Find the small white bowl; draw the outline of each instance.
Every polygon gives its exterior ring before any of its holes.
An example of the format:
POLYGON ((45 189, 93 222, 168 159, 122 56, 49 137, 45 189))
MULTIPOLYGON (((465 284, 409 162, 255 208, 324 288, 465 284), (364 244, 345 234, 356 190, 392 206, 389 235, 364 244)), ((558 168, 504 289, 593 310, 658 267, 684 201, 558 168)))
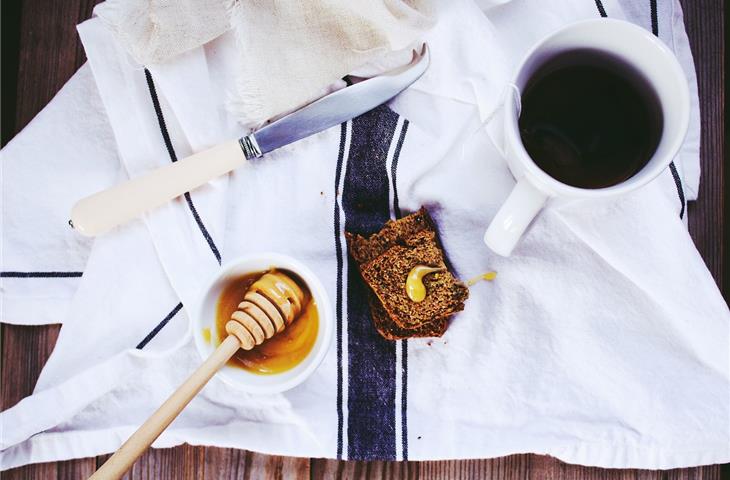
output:
POLYGON ((288 256, 272 253, 262 253, 238 258, 226 264, 206 283, 201 297, 193 310, 193 334, 197 350, 203 359, 207 358, 215 349, 222 339, 217 338, 215 322, 217 302, 224 288, 233 279, 249 273, 264 271, 273 268, 285 269, 294 272, 304 281, 317 304, 319 324, 315 343, 308 355, 297 365, 291 369, 280 373, 263 375, 251 373, 243 369, 225 365, 217 374, 223 381, 236 388, 250 393, 265 394, 279 393, 291 389, 306 380, 317 368, 322 361, 331 343, 334 322, 330 302, 323 285, 310 269, 300 262, 288 256), (209 328, 211 333, 211 341, 207 342, 202 335, 205 328, 209 328))

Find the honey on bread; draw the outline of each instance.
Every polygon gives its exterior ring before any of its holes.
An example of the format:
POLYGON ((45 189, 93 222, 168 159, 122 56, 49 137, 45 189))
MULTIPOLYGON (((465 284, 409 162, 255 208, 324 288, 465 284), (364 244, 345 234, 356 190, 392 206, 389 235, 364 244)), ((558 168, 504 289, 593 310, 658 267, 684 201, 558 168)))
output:
POLYGON ((420 302, 425 299, 427 291, 426 287, 423 282, 423 279, 426 275, 446 270, 442 267, 432 267, 424 265, 417 265, 410 270, 405 285, 406 292, 411 301, 420 302))
POLYGON ((466 284, 469 288, 480 281, 491 281, 495 279, 498 272, 490 271, 472 278, 467 281, 466 284))

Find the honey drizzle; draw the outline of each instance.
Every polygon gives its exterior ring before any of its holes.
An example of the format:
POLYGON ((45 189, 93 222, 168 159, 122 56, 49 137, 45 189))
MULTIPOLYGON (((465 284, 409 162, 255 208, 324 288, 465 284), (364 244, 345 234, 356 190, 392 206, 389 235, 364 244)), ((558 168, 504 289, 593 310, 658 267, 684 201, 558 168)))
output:
POLYGON ((490 271, 469 279, 466 283, 467 286, 470 287, 483 280, 486 281, 491 281, 495 279, 498 273, 494 271, 490 271))

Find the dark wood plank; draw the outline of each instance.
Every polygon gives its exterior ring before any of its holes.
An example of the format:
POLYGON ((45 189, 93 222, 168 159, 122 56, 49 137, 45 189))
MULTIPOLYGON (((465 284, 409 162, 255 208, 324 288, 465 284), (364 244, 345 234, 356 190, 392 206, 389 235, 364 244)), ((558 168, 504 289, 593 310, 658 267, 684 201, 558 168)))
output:
MULTIPOLYGON (((203 478, 201 474, 205 460, 206 449, 202 447, 196 447, 185 444, 174 448, 164 449, 149 449, 132 467, 123 477, 124 480, 141 480, 167 478, 184 479, 203 478)), ((108 459, 111 455, 103 455, 95 458, 85 459, 92 462, 91 473, 108 459)), ((71 479, 87 477, 59 476, 59 480, 64 478, 71 479)))
POLYGON ((212 460, 216 460, 216 454, 225 456, 232 455, 240 458, 237 470, 225 472, 221 476, 216 465, 211 461, 212 470, 207 468, 205 478, 228 478, 232 479, 246 478, 254 479, 263 478, 280 480, 284 479, 303 480, 310 478, 310 458, 271 456, 253 452, 230 449, 222 449, 210 447, 206 449, 214 455, 212 460))
POLYGON ((566 464, 552 457, 527 454, 484 460, 440 461, 432 462, 350 462, 320 459, 312 459, 312 478, 329 480, 406 479, 493 480, 717 480, 721 479, 719 466, 708 466, 695 468, 660 471, 629 469, 606 469, 566 464))
POLYGON ((723 474, 722 466, 718 465, 711 465, 690 469, 681 469, 669 470, 663 478, 667 480, 722 480, 720 479, 728 480, 727 473, 723 474))
POLYGON ((728 201, 726 188, 730 171, 726 170, 725 153, 725 111, 724 54, 725 42, 723 0, 681 0, 686 28, 688 33, 697 72, 701 111, 701 164, 702 172, 698 200, 689 204, 688 209, 690 233, 698 249, 726 299, 730 299, 730 269, 727 263, 725 249, 730 243, 730 212, 726 210, 728 201))
MULTIPOLYGON (((187 444, 168 449, 150 449, 137 461, 131 470, 124 476, 124 480, 139 480, 165 478, 186 479, 206 479, 227 480, 268 478, 266 479, 306 480, 310 479, 310 459, 304 458, 273 456, 260 454, 243 450, 208 447, 194 447, 187 444)), ((96 467, 100 466, 108 459, 109 455, 96 457, 96 467)), ((74 477, 58 477, 63 478, 76 478, 74 477)))
POLYGON ((10 470, 0 474, 3 480, 42 480, 65 479, 87 479, 94 471, 96 466, 96 462, 94 458, 89 458, 85 459, 81 459, 57 462, 30 465, 10 470))
POLYGON ((18 56, 19 52, 20 24, 22 2, 0 2, 0 37, 0 58, 2 58, 2 67, 0 71, 0 97, 5 100, 0 105, 0 145, 4 146, 15 133, 16 105, 15 99, 17 90, 18 56))
MULTIPOLYGON (((2 325, 0 332, 2 336, 2 367, 0 371, 2 386, 0 393, 0 410, 4 410, 14 405, 25 397, 31 394, 41 370, 53 350, 60 329, 57 325, 37 327, 2 325)), ((96 463, 94 458, 61 462, 29 465, 2 473, 3 480, 25 479, 86 478, 93 472, 96 463)))
POLYGON ((12 406, 25 397, 31 394, 41 370, 51 353, 56 342, 60 328, 58 325, 44 326, 20 326, 3 324, 2 329, 2 350, 3 360, 0 372, 3 387, 0 393, 0 409, 4 410, 12 406))
POLYGON ((322 459, 312 459, 311 466, 312 478, 328 480, 343 479, 353 480, 376 479, 390 480, 401 479, 414 479, 419 478, 419 466, 418 462, 399 462, 377 461, 368 462, 358 461, 342 461, 322 459))
MULTIPOLYGON (((1 473, 3 480, 53 480, 58 478, 57 471, 58 462, 48 463, 28 465, 18 468, 9 470, 1 473)), ((71 462, 76 462, 72 460, 71 462)))
POLYGON ((612 469, 605 469, 566 464, 552 457, 532 455, 530 459, 529 479, 562 480, 592 480, 596 479, 637 480, 662 480, 662 472, 658 471, 627 469, 618 470, 612 469))
POLYGON ((719 466, 714 466, 668 470, 663 471, 653 470, 625 469, 606 469, 567 464, 549 456, 530 455, 529 479, 562 480, 603 480, 607 479, 618 480, 719 480, 719 466))
MULTIPOLYGON (((488 479, 511 480, 521 480, 530 478, 532 455, 513 455, 507 457, 503 457, 486 460, 448 461, 434 462, 423 462, 419 464, 419 478, 432 479, 440 478, 457 479, 488 479)), ((541 479, 546 477, 540 476, 541 479)))
POLYGON ((195 447, 188 445, 182 445, 176 448, 166 449, 149 449, 141 459, 134 464, 127 477, 134 480, 153 480, 164 478, 187 479, 198 478, 197 473, 201 471, 204 463, 205 452, 203 447, 195 447))
POLYGON ((88 458, 84 459, 79 459, 59 462, 55 462, 57 466, 57 473, 58 479, 87 479, 95 471, 96 465, 96 460, 93 458, 88 458))
POLYGON ((85 60, 81 43, 76 32, 76 25, 91 16, 93 6, 101 0, 66 0, 62 2, 43 0, 24 0, 22 8, 16 107, 16 132, 21 130, 49 101, 85 60))

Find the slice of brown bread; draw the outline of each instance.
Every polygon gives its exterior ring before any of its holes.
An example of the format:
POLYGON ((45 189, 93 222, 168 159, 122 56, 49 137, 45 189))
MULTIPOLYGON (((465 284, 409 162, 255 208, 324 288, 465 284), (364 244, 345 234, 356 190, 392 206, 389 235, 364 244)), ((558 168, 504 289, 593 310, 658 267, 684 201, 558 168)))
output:
POLYGON ((380 231, 367 238, 346 232, 350 254, 355 261, 361 265, 370 261, 382 254, 398 243, 402 243, 409 237, 423 230, 437 231, 433 222, 427 211, 423 207, 416 212, 397 220, 388 220, 380 231))
POLYGON ((411 329, 404 329, 397 326, 390 317, 375 294, 369 291, 369 302, 373 323, 376 329, 381 336, 388 340, 398 340, 410 338, 435 337, 440 337, 445 333, 448 323, 448 318, 443 318, 437 319, 430 323, 411 329))
MULTIPOLYGON (((358 264, 362 273, 363 265, 370 262, 397 245, 412 247, 423 242, 423 238, 414 235, 424 231, 433 233, 426 237, 437 249, 441 248, 439 242, 435 224, 423 206, 419 211, 395 221, 389 220, 380 231, 367 238, 346 232, 349 250, 352 257, 358 264)), ((421 321, 416 324, 404 327, 396 323, 377 295, 369 287, 369 304, 374 325, 379 334, 389 340, 418 337, 433 337, 442 336, 448 325, 448 316, 432 317, 430 321, 421 321)), ((464 289, 462 295, 465 299, 469 292, 464 289)), ((455 306, 455 311, 462 310, 463 306, 455 306)), ((426 282, 427 288, 430 283, 427 276, 426 282)), ((441 255, 442 263, 445 258, 441 255)), ((411 301, 406 296, 406 301, 411 301)))
POLYGON ((446 268, 442 252, 437 242, 435 229, 420 230, 404 239, 402 245, 400 242, 366 263, 360 265, 361 275, 378 299, 392 321, 400 328, 409 330, 422 327, 437 319, 444 318, 463 309, 465 300, 468 296, 468 288, 454 277, 446 268), (444 271, 430 274, 423 279, 428 293, 422 302, 414 302, 406 295, 405 282, 411 269, 418 265, 425 265, 444 268, 444 271))

